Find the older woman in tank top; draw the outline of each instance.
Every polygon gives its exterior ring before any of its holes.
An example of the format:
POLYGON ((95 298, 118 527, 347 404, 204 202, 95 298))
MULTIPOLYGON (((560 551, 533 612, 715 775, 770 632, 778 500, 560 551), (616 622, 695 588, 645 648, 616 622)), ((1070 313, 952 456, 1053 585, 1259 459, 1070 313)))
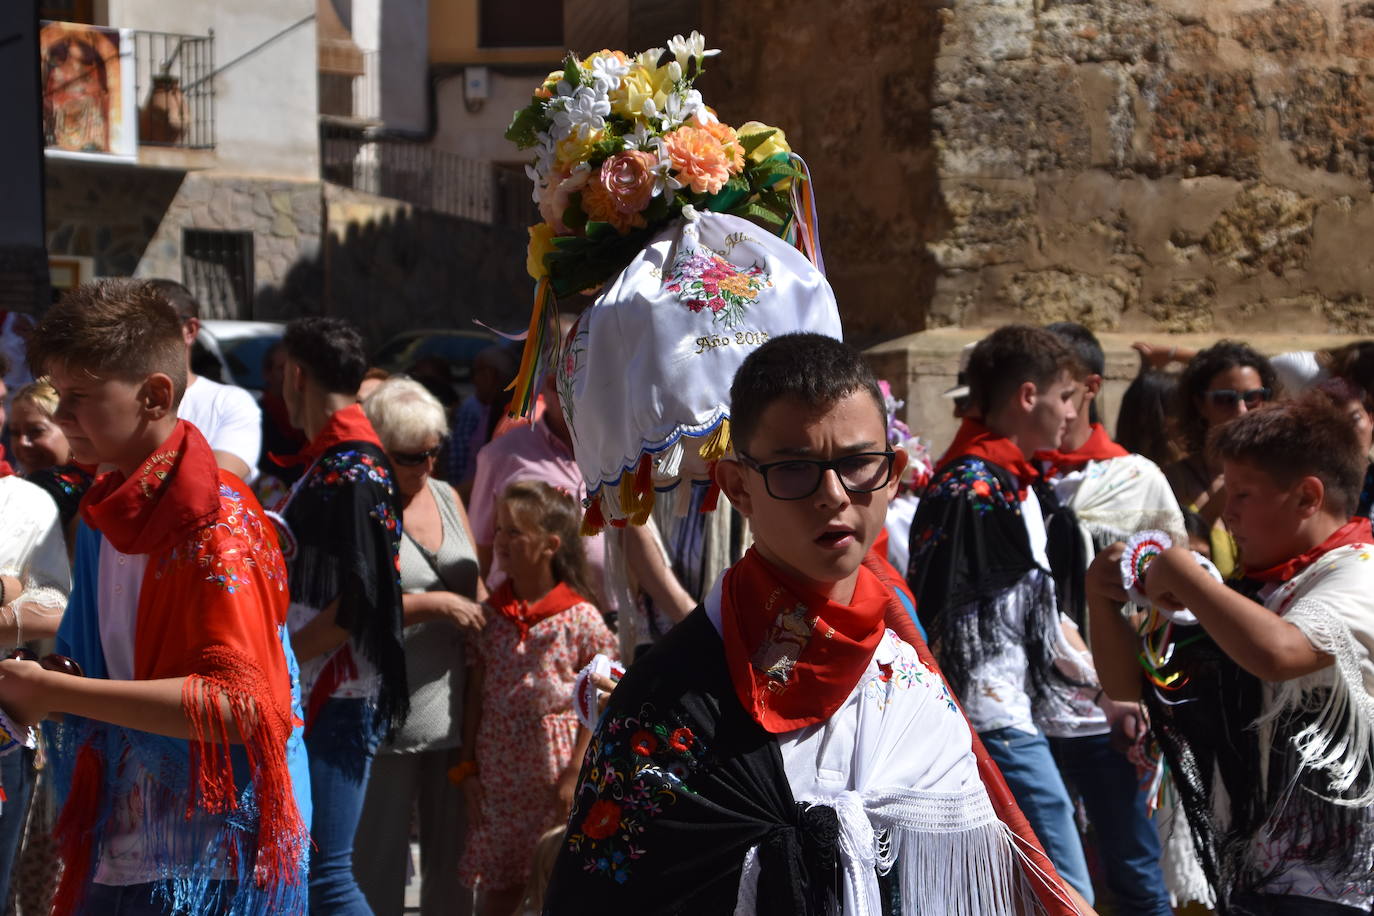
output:
POLYGON ((421 914, 470 914, 471 894, 457 879, 466 828, 462 794, 448 776, 461 742, 464 681, 464 637, 480 630, 485 619, 479 604, 488 596, 479 575, 472 535, 461 499, 451 486, 432 477, 440 447, 448 431, 445 411, 439 401, 415 380, 399 377, 383 381, 362 404, 392 464, 403 508, 400 560, 408 683, 412 694, 408 721, 376 755, 355 843, 354 870, 359 884, 376 914, 403 912, 411 824, 417 805, 420 845, 421 914))

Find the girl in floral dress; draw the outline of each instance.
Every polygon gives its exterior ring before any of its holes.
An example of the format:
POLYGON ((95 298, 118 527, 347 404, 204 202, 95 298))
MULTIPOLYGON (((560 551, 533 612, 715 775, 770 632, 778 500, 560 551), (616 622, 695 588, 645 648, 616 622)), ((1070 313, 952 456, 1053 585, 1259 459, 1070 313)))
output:
POLYGON ((476 641, 472 675, 468 679, 462 761, 454 772, 466 793, 472 828, 459 872, 465 885, 479 887, 479 916, 510 916, 522 896, 533 851, 542 833, 566 819, 589 734, 580 726, 572 705, 573 684, 579 671, 598 653, 614 655, 616 640, 587 596, 591 594, 579 532, 580 510, 572 496, 542 482, 520 482, 507 488, 497 508, 493 553, 510 577, 488 598, 488 625, 476 641))

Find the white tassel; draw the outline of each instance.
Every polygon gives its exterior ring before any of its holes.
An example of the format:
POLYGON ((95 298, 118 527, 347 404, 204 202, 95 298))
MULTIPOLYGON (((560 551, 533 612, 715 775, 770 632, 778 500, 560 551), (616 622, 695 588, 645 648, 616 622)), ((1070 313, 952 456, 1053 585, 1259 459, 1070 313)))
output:
POLYGON ((684 450, 680 438, 657 456, 654 474, 655 478, 662 481, 672 480, 678 476, 681 466, 684 450))

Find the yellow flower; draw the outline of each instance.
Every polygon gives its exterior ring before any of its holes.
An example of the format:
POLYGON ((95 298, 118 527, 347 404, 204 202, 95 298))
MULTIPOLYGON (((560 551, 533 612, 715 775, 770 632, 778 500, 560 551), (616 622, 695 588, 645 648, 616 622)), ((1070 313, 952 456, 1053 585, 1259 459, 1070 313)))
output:
POLYGON ((600 130, 589 132, 578 130, 556 144, 556 161, 558 167, 570 168, 587 159, 590 155, 594 146, 604 138, 604 130, 600 130))
POLYGON ((658 111, 662 112, 666 105, 667 97, 672 88, 668 66, 656 66, 657 55, 658 52, 646 52, 638 56, 618 88, 609 94, 613 113, 632 119, 641 117, 645 100, 652 99, 658 111))
POLYGON ((751 136, 771 130, 776 131, 769 138, 748 154, 748 159, 755 163, 759 163, 773 155, 780 153, 791 153, 791 148, 783 131, 769 126, 757 121, 750 121, 741 126, 737 131, 738 137, 745 139, 751 136))
POLYGON ((546 276, 548 271, 544 261, 545 255, 553 251, 554 228, 547 223, 539 223, 528 228, 529 240, 526 267, 530 276, 537 281, 546 276))

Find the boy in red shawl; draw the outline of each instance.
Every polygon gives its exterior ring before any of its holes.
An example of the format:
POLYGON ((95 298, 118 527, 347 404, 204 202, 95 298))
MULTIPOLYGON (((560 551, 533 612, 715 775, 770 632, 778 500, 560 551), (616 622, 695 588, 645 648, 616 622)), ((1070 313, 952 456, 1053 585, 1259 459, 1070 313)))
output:
POLYGON ((287 579, 276 537, 251 492, 238 478, 218 468, 206 439, 175 415, 185 384, 184 346, 176 313, 154 287, 139 280, 107 280, 77 288, 45 315, 28 344, 35 372, 48 374, 62 398, 56 417, 80 462, 113 466, 84 497, 71 600, 58 636, 58 651, 79 663, 86 676, 55 670, 60 659, 0 661, 0 705, 21 724, 62 716, 53 731, 54 782, 67 791, 57 828, 65 870, 53 911, 110 914, 303 912, 308 835, 296 788, 307 801, 294 660, 286 640, 287 579))

